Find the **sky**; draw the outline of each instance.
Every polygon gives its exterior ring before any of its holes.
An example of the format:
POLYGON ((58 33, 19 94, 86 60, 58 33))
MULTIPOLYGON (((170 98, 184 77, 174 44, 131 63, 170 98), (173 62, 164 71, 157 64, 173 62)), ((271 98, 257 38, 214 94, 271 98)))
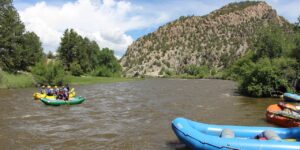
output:
MULTIPOLYGON (((194 15, 199 16, 205 15, 231 2, 241 1, 239 0, 14 0, 14 5, 19 13, 21 19, 24 23, 27 31, 33 31, 40 37, 45 54, 50 51, 55 52, 59 46, 60 40, 65 29, 72 28, 81 35, 97 42, 101 48, 107 47, 114 50, 116 57, 121 58, 125 52, 128 46, 135 40, 142 36, 154 31, 159 27, 182 16, 194 15)), ((274 8, 278 14, 284 17, 291 23, 295 23, 300 15, 300 0, 266 0, 266 2, 274 8)))

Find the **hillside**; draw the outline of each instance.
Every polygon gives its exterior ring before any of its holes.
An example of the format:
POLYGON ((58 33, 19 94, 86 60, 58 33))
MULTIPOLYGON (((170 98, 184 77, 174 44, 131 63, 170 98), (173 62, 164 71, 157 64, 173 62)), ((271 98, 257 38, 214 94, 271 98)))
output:
POLYGON ((136 76, 141 75, 156 76, 163 75, 168 71, 176 72, 178 74, 182 73, 183 68, 189 65, 206 66, 210 68, 220 69, 225 68, 242 56, 252 47, 258 32, 261 28, 271 25, 279 25, 283 27, 289 26, 289 23, 283 18, 277 15, 276 11, 265 2, 242 2, 238 3, 232 3, 225 6, 204 16, 192 16, 182 17, 161 27, 156 31, 138 39, 129 46, 125 54, 120 61, 126 76, 136 76))

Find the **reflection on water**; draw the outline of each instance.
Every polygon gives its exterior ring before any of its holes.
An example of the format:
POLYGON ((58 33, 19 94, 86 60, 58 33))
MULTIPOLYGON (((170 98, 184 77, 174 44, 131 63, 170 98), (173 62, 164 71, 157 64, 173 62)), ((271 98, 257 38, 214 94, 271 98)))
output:
POLYGON ((266 107, 270 104, 276 103, 279 99, 256 99, 239 96, 235 93, 235 83, 230 81, 214 80, 191 80, 169 79, 154 79, 141 81, 124 83, 93 85, 88 85, 76 87, 77 93, 87 98, 85 102, 79 105, 53 107, 47 106, 40 102, 32 99, 32 93, 37 89, 0 90, 0 149, 114 149, 176 149, 181 150, 186 149, 184 145, 180 144, 172 131, 170 124, 173 119, 179 116, 202 122, 219 124, 250 125, 271 126, 271 124, 266 123, 264 115, 266 107))

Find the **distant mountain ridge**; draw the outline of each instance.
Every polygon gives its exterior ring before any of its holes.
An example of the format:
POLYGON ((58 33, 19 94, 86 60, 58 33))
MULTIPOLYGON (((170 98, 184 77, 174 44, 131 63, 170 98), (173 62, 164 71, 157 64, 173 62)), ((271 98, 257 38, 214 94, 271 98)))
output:
POLYGON ((200 66, 205 65, 219 69, 225 68, 233 62, 244 55, 252 46, 257 35, 257 31, 264 26, 277 25, 284 27, 289 26, 289 23, 282 17, 278 16, 275 10, 265 2, 255 2, 245 1, 247 2, 232 3, 227 5, 204 16, 194 16, 182 17, 161 27, 156 31, 140 38, 132 43, 128 48, 125 54, 120 61, 126 76, 133 76, 142 75, 155 76, 164 75, 166 71, 172 71, 180 73, 183 68, 188 65, 196 65, 200 66))

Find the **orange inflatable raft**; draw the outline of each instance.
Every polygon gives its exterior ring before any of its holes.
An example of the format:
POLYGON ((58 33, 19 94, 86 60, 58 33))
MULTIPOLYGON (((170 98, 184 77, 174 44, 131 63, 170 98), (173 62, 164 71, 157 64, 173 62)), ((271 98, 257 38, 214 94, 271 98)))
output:
POLYGON ((300 126, 300 120, 295 117, 290 117, 293 116, 293 110, 296 110, 296 106, 289 104, 284 104, 284 108, 282 105, 276 104, 272 104, 267 108, 266 115, 267 121, 268 121, 283 127, 296 127, 300 126))

